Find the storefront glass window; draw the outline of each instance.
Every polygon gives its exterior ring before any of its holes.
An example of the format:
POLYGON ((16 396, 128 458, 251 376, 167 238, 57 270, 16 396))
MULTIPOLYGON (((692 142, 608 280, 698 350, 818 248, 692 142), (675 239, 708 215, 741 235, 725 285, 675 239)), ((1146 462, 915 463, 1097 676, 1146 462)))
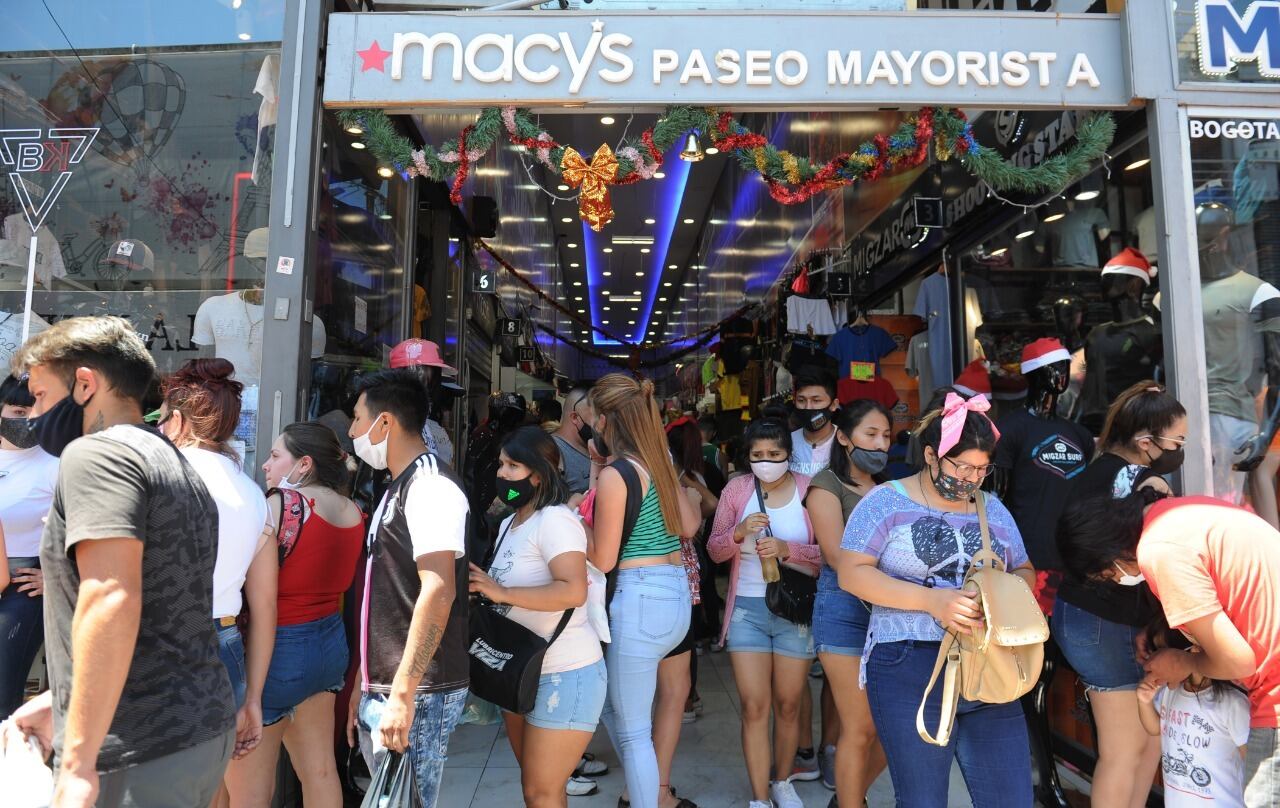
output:
POLYGON ((1247 83, 1274 82, 1280 78, 1280 60, 1273 56, 1280 40, 1280 8, 1250 0, 1176 0, 1174 21, 1180 79, 1189 82, 1247 83))
POLYGON ((379 165, 369 152, 352 148, 353 137, 343 132, 332 115, 327 115, 324 129, 317 265, 315 278, 312 358, 319 360, 314 364, 309 410, 310 418, 349 408, 354 378, 359 371, 386 367, 392 347, 406 337, 412 311, 407 303, 406 248, 404 237, 411 193, 407 181, 379 165))
POLYGON ((285 3, 281 0, 114 0, 93 4, 82 0, 5 0, 5 25, 0 26, 0 54, 67 52, 115 48, 125 49, 255 43, 277 43, 283 39, 285 3))
POLYGON ((1 170, 6 176, 0 194, 0 361, 7 361, 22 341, 28 291, 32 304, 28 328, 33 333, 69 316, 111 314, 128 318, 145 337, 161 372, 171 372, 192 357, 217 355, 231 360, 246 387, 239 438, 250 453, 255 443, 263 318, 261 291, 265 269, 279 70, 278 48, 240 47, 219 51, 25 57, 5 58, 0 85, 1 170))
POLYGON ((1280 225, 1280 119, 1252 116, 1250 120, 1234 118, 1192 118, 1189 128, 1204 326, 1213 468, 1213 494, 1237 503, 1248 500, 1263 517, 1276 522, 1275 480, 1280 446, 1268 447, 1270 406, 1280 379, 1280 225), (1250 467, 1260 462, 1252 482, 1241 466, 1250 467))

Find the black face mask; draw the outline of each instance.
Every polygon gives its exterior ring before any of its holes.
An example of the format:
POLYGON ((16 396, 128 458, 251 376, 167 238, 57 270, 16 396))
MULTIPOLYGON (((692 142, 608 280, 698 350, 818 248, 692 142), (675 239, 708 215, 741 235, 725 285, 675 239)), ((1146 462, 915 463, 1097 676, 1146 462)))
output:
POLYGON ((584 443, 593 443, 596 451, 600 456, 606 458, 611 456, 610 448, 603 437, 603 435, 588 424, 584 423, 579 431, 579 435, 582 439, 584 443))
POLYGON ((1149 468, 1157 474, 1162 475, 1169 474, 1177 470, 1184 464, 1184 448, 1180 445, 1176 450, 1162 450, 1162 454, 1152 460, 1149 452, 1145 453, 1149 462, 1149 468))
POLYGON ((498 476, 497 481, 498 497, 503 504, 514 509, 519 509, 531 501, 536 497, 537 490, 533 485, 530 477, 517 480, 509 480, 498 476))
POLYGON ((30 420, 31 427, 41 448, 49 454, 56 457, 60 456, 68 444, 84 434, 84 411, 92 396, 83 404, 76 403, 73 391, 42 415, 30 420))
POLYGON ((36 445, 37 438, 27 418, 16 418, 0 417, 0 437, 22 450, 28 449, 36 445))
POLYGON ((803 428, 807 431, 814 432, 819 431, 825 427, 830 421, 831 411, 827 409, 810 409, 795 407, 795 412, 803 428))
POLYGON ((878 474, 886 468, 888 460, 888 452, 878 450, 870 450, 859 447, 855 447, 850 453, 850 459, 853 465, 865 473, 872 475, 878 474))

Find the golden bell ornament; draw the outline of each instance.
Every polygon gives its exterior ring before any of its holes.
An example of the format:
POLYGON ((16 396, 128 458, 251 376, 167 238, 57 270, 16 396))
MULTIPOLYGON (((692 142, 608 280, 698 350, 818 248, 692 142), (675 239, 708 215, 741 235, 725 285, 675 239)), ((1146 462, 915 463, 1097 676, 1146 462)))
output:
POLYGON ((700 145, 697 136, 693 133, 689 134, 684 148, 679 155, 680 159, 690 162, 696 162, 704 159, 705 154, 700 145))

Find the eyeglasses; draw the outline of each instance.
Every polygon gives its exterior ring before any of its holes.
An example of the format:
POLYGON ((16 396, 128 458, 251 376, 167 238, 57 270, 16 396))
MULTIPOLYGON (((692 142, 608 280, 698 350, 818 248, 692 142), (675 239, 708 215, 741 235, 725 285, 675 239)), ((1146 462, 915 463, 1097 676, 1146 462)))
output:
POLYGON ((947 456, 942 459, 950 462, 954 470, 955 476, 965 479, 973 479, 976 474, 977 479, 983 479, 994 471, 996 467, 993 463, 980 466, 976 466, 971 464, 958 462, 947 456))
POLYGON ((1147 438, 1157 443, 1161 441, 1167 441, 1173 443, 1179 448, 1184 446, 1188 439, 1168 436, 1160 436, 1149 434, 1145 435, 1140 435, 1135 437, 1135 440, 1140 440, 1144 438, 1147 438))

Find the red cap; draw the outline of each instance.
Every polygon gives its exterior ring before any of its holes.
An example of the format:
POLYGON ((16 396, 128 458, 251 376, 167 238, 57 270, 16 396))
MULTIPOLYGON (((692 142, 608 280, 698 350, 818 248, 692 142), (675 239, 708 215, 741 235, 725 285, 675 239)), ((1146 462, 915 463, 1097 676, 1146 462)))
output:
POLYGON ((983 394, 990 396, 992 390, 989 371, 984 360, 976 359, 966 366, 962 372, 955 380, 952 386, 959 392, 968 396, 983 394))
POLYGON ((1021 360, 1021 371, 1024 375, 1038 368, 1061 361, 1069 361, 1071 357, 1059 339, 1051 338, 1040 338, 1026 345, 1022 351, 1021 360))
POLYGON ((393 348, 390 355, 390 367, 394 369, 415 366, 424 366, 437 367, 449 374, 456 374, 456 369, 444 363, 441 357, 439 346, 435 343, 427 340, 414 338, 403 341, 393 348))
POLYGON ((1126 247, 1108 261, 1102 270, 1102 275, 1113 274, 1125 274, 1142 279, 1146 285, 1150 284, 1156 272, 1144 254, 1132 247, 1126 247))

